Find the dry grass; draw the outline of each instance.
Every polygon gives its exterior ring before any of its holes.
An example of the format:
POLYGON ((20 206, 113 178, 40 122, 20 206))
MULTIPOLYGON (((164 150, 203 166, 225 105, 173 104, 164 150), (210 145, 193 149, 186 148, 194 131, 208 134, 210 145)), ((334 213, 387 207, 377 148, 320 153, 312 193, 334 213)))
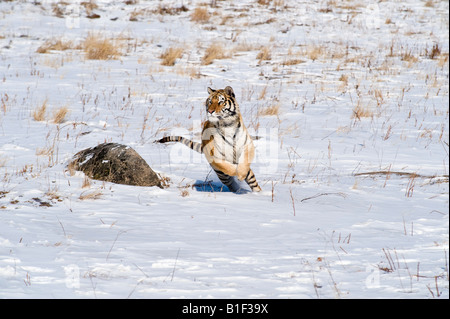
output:
POLYGON ((444 67, 447 63, 448 65, 449 54, 447 53, 445 54, 441 54, 438 61, 438 66, 440 67, 444 67))
POLYGON ((170 7, 163 5, 159 5, 157 10, 154 12, 163 15, 176 15, 182 13, 180 12, 185 12, 189 11, 187 7, 183 5, 182 5, 178 7, 170 7))
POLYGON ((0 104, 0 109, 5 115, 7 111, 9 107, 8 107, 10 103, 10 98, 8 94, 7 93, 3 93, 5 94, 0 95, 1 99, 0 100, 1 106, 0 104))
MULTIPOLYGON (((8 159, 6 157, 0 156, 0 168, 6 166, 6 165, 8 161, 8 159)), ((4 194, 4 191, 3 193, 0 191, 0 198, 2 197, 1 195, 4 194)))
POLYGON ((48 162, 46 165, 49 167, 53 166, 55 163, 55 156, 57 159, 58 155, 57 150, 55 153, 55 145, 51 145, 43 148, 37 148, 36 151, 36 155, 39 156, 47 157, 48 162))
POLYGON ((268 86, 266 85, 261 91, 258 97, 258 100, 262 100, 266 97, 267 91, 268 86))
POLYGON ((212 63, 216 59, 224 59, 229 57, 225 52, 225 50, 223 46, 219 43, 213 43, 206 49, 205 54, 202 59, 202 65, 208 65, 212 63))
POLYGON ((37 148, 35 154, 38 156, 52 156, 53 152, 54 154, 54 149, 51 147, 45 147, 43 148, 37 148))
POLYGON ((120 47, 116 41, 116 43, 99 34, 89 33, 89 34, 83 43, 82 47, 86 53, 86 58, 92 60, 110 60, 117 59, 120 55, 120 47))
MULTIPOLYGON (((36 108, 33 112, 33 119, 36 121, 43 122, 41 121, 46 121, 46 115, 48 106, 48 102, 46 99, 42 104, 42 105, 36 108)), ((67 107, 61 107, 53 112, 52 122, 56 124, 60 124, 66 121, 66 117, 69 111, 67 107)))
POLYGON ((141 17, 146 17, 148 14, 148 10, 144 9, 139 10, 135 9, 130 14, 129 21, 136 22, 137 20, 138 22, 141 17))
POLYGON ((246 52, 250 51, 257 50, 257 46, 255 44, 251 44, 244 41, 245 42, 240 42, 235 45, 233 49, 233 52, 246 52))
POLYGON ((326 54, 326 51, 324 47, 319 45, 311 45, 307 47, 306 56, 310 59, 314 61, 323 56, 326 54))
POLYGON ((91 181, 91 179, 87 176, 85 174, 82 184, 82 186, 80 187, 85 188, 90 188, 92 184, 91 181))
POLYGON ((271 60, 271 52, 272 48, 268 46, 261 48, 260 52, 258 53, 256 58, 258 59, 258 63, 260 64, 263 60, 271 60))
POLYGON ((374 89, 373 94, 375 99, 377 103, 377 106, 380 107, 385 103, 385 99, 384 99, 382 91, 379 89, 374 89))
POLYGON ((54 111, 53 118, 53 122, 57 124, 60 124, 66 121, 66 117, 69 111, 67 107, 62 107, 54 111))
POLYGON ((184 48, 170 48, 166 50, 160 57, 162 59, 161 64, 165 66, 171 66, 175 65, 176 60, 180 58, 181 58, 182 55, 184 50, 182 49, 184 48))
POLYGON ((47 109, 47 100, 45 100, 40 107, 36 108, 33 113, 33 119, 36 121, 44 121, 47 109))
POLYGON ((85 58, 92 60, 112 60, 117 58, 122 55, 122 49, 124 49, 126 44, 130 47, 129 38, 120 38, 111 39, 99 33, 94 33, 90 32, 87 36, 81 43, 75 43, 71 41, 55 38, 46 41, 35 51, 38 53, 48 53, 52 51, 82 50, 86 53, 85 58), (127 41, 129 43, 123 43, 127 41))
POLYGON ((179 15, 180 13, 190 11, 187 7, 183 5, 175 7, 159 4, 157 8, 155 9, 141 8, 135 9, 131 12, 129 20, 132 21, 138 21, 142 18, 148 19, 155 15, 160 15, 159 20, 162 21, 162 16, 167 15, 179 15))
POLYGON ((68 4, 62 1, 60 1, 56 3, 52 3, 52 11, 55 16, 59 18, 64 18, 64 16, 65 8, 68 4))
POLYGON ((427 2, 426 0, 425 7, 430 7, 430 8, 434 7, 434 2, 432 0, 428 0, 427 2))
POLYGON ((348 76, 344 74, 341 74, 340 79, 339 77, 339 81, 341 81, 345 83, 346 85, 348 82, 348 76))
POLYGON ((258 115, 261 116, 277 116, 279 113, 280 108, 280 104, 275 104, 270 106, 262 108, 263 109, 258 110, 258 115))
POLYGON ((88 16, 92 14, 92 11, 99 8, 95 0, 90 0, 88 1, 84 1, 79 4, 84 7, 88 16))
POLYGON ((301 59, 290 59, 285 61, 282 64, 282 65, 287 66, 296 65, 302 63, 303 63, 307 62, 301 59))
POLYGON ((65 62, 69 62, 73 60, 73 56, 71 55, 66 56, 60 55, 53 55, 47 56, 49 55, 44 55, 39 61, 41 65, 56 69, 58 69, 61 67, 63 67, 65 62))
POLYGON ((438 44, 434 44, 431 50, 430 51, 426 50, 426 56, 431 59, 434 59, 440 56, 441 54, 441 50, 438 44))
POLYGON ((191 21, 193 21, 199 23, 204 23, 208 22, 210 18, 210 14, 208 12, 206 8, 198 7, 197 7, 191 15, 191 21))
POLYGON ((265 6, 270 6, 271 3, 274 11, 276 11, 284 8, 285 6, 284 0, 259 0, 255 1, 260 5, 265 6))
POLYGON ((189 191, 188 191, 185 189, 180 189, 180 194, 182 197, 186 197, 189 196, 189 191))
POLYGON ((369 109, 371 108, 361 106, 359 102, 353 109, 352 118, 360 120, 362 118, 372 118, 374 114, 372 110, 369 109))
POLYGON ((99 190, 95 190, 93 191, 85 191, 80 194, 79 199, 82 200, 95 200, 101 198, 102 194, 103 195, 101 191, 99 190))
POLYGON ((341 76, 339 78, 339 82, 340 82, 339 86, 337 90, 340 92, 345 92, 348 85, 348 76, 345 74, 341 74, 341 76))
POLYGON ((65 41, 61 39, 52 39, 45 41, 36 51, 37 53, 41 53, 42 54, 47 53, 50 51, 63 51, 77 48, 73 43, 72 41, 65 41))
MULTIPOLYGON (((52 1, 52 11, 54 15, 60 18, 64 18, 69 10, 71 10, 69 6, 73 5, 73 1, 66 1, 63 0, 59 1, 52 1)), ((86 11, 86 14, 88 17, 94 12, 92 11, 99 8, 95 0, 91 0, 89 1, 80 1, 82 2, 76 1, 77 5, 80 5, 84 7, 86 11)))
POLYGON ((401 53, 401 60, 409 63, 410 64, 416 63, 418 61, 418 57, 414 56, 414 55, 411 50, 406 50, 401 53))
POLYGON ((200 70, 198 66, 188 66, 190 65, 183 67, 180 66, 176 66, 175 69, 176 74, 184 76, 188 76, 193 79, 197 79, 200 78, 200 70))

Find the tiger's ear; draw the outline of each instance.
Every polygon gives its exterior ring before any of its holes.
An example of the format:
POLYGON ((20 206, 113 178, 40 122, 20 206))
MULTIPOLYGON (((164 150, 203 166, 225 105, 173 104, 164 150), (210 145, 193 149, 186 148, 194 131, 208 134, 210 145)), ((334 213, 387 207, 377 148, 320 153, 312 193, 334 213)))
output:
POLYGON ((217 90, 214 90, 209 87, 208 86, 207 91, 210 95, 211 94, 215 92, 217 90))
POLYGON ((232 87, 228 86, 224 88, 224 90, 226 94, 232 97, 235 97, 234 91, 233 91, 232 87))

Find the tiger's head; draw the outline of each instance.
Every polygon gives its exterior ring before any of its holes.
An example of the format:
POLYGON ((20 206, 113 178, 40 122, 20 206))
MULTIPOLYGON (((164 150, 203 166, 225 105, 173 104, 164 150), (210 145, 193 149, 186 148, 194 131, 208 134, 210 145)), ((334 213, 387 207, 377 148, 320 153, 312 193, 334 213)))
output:
POLYGON ((235 95, 233 89, 228 85, 225 89, 221 89, 213 90, 209 86, 207 90, 209 94, 205 104, 207 112, 208 120, 211 121, 218 121, 229 117, 233 117, 237 114, 238 110, 238 106, 235 99, 235 95))

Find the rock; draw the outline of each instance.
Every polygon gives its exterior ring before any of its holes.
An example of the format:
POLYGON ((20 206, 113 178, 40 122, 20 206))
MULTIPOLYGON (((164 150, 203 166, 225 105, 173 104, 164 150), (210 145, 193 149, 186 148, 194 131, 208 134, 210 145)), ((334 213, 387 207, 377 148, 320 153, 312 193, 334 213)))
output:
POLYGON ((133 149, 125 145, 114 143, 105 143, 97 146, 83 150, 74 155, 74 160, 68 164, 69 169, 82 171, 88 176, 93 179, 111 182, 119 184, 142 186, 157 186, 162 188, 161 180, 158 176, 150 167, 142 157, 133 149))

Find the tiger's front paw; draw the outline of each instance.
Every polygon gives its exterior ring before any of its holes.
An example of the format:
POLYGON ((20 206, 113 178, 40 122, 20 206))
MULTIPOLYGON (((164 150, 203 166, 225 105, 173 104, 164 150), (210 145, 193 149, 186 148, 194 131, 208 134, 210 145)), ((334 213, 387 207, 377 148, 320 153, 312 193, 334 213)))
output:
POLYGON ((258 192, 262 191, 262 190, 259 185, 257 186, 253 188, 252 187, 252 192, 258 192))

